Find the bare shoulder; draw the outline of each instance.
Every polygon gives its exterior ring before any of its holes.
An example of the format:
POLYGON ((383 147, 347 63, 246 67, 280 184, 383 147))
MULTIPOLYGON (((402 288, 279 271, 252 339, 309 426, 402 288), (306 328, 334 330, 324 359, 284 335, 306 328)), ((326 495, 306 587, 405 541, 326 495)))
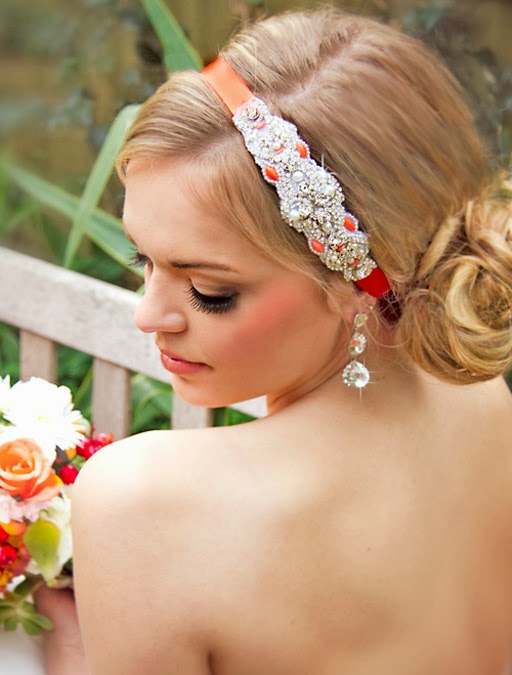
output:
MULTIPOLYGON (((180 521, 202 508, 210 486, 217 483, 226 472, 226 456, 230 454, 227 448, 231 444, 229 430, 211 428, 209 429, 147 432, 130 437, 104 448, 90 459, 80 473, 73 490, 73 519, 75 536, 78 540, 89 532, 92 539, 99 536, 96 526, 99 522, 110 531, 109 537, 121 540, 136 527, 145 528, 149 522, 155 528, 165 528, 167 539, 179 528, 180 521)), ((193 528, 188 536, 195 536, 193 528)))
POLYGON ((207 566, 197 558, 198 546, 195 542, 206 532, 204 497, 208 486, 219 474, 216 458, 226 434, 209 429, 195 431, 151 432, 138 435, 104 448, 89 461, 80 474, 73 496, 73 530, 75 585, 80 619, 86 650, 94 672, 100 675, 134 675, 144 668, 151 672, 199 675, 207 673, 208 646, 204 631, 210 606, 200 591, 207 575, 207 566), (168 672, 162 664, 169 664, 168 672))
POLYGON ((152 431, 134 435, 104 448, 90 459, 80 473, 74 489, 74 502, 89 501, 91 497, 97 500, 109 499, 114 496, 117 502, 120 489, 134 495, 157 498, 161 488, 167 496, 171 493, 173 488, 180 491, 198 485, 192 478, 199 478, 202 473, 209 474, 218 464, 218 453, 226 449, 227 435, 223 429, 210 428, 208 429, 169 431, 152 431))

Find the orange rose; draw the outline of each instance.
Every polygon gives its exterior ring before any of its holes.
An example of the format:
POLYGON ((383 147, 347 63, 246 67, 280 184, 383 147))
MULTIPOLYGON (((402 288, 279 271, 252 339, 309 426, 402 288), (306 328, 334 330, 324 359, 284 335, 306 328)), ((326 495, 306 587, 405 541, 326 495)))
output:
POLYGON ((48 501, 59 493, 62 484, 53 471, 51 466, 40 447, 34 441, 23 438, 13 440, 0 445, 0 488, 6 491, 10 496, 22 501, 31 500, 41 502, 48 501))

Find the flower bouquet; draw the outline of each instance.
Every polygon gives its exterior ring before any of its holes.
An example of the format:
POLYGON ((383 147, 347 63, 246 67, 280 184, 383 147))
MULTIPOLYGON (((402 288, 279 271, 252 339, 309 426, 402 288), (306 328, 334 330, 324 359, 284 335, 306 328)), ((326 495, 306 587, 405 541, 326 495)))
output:
POLYGON ((72 556, 70 490, 82 466, 97 450, 113 441, 111 434, 91 435, 90 426, 79 411, 73 409, 71 393, 67 387, 57 386, 39 378, 10 385, 10 378, 0 378, 0 627, 7 631, 15 630, 20 623, 26 632, 33 635, 52 627, 51 620, 37 612, 31 599, 33 591, 43 583, 56 587, 72 586, 72 556))

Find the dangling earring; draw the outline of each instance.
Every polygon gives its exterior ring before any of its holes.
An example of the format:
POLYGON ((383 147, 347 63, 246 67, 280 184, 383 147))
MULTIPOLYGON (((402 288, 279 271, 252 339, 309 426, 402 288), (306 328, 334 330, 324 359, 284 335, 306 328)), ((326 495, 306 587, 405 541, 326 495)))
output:
POLYGON ((363 388, 367 385, 370 379, 370 374, 366 366, 355 358, 362 354, 366 348, 367 340, 366 336, 359 331, 365 324, 368 319, 368 314, 362 313, 357 313, 354 318, 354 331, 351 337, 348 348, 349 353, 353 358, 344 369, 342 374, 344 384, 349 387, 363 388))

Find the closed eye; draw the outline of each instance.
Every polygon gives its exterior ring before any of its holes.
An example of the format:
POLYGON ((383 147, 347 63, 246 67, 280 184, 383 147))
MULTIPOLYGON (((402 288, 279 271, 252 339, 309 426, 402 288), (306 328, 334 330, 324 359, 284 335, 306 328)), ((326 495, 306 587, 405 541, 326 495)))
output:
POLYGON ((230 295, 215 296, 202 294, 192 285, 189 291, 189 299, 192 306, 201 311, 207 313, 215 313, 220 314, 228 312, 235 307, 238 295, 238 293, 234 293, 230 295))

